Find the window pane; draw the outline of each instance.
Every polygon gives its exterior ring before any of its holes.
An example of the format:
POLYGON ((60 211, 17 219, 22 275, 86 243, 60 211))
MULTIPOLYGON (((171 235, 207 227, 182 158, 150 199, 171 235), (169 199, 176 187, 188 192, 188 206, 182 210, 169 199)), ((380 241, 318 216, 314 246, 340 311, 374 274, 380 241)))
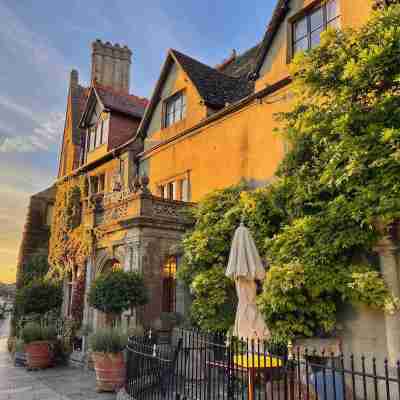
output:
POLYGON ((326 4, 327 16, 327 20, 328 22, 339 16, 339 5, 337 0, 331 0, 326 4))
POLYGON ((318 29, 311 34, 311 48, 315 48, 314 47, 319 45, 320 43, 320 36, 323 30, 322 27, 318 29))
POLYGON ((310 15, 310 18, 311 32, 315 30, 323 25, 323 17, 322 8, 319 9, 310 15))
POLYGON ((294 51, 295 53, 299 51, 307 50, 308 48, 308 39, 306 36, 305 38, 300 40, 294 44, 294 51))
POLYGON ((189 201, 189 190, 188 179, 184 179, 183 181, 182 179, 182 196, 181 194, 182 201, 189 201))
POLYGON ((305 17, 297 22, 296 23, 294 27, 294 37, 295 41, 304 37, 307 35, 307 21, 305 17))

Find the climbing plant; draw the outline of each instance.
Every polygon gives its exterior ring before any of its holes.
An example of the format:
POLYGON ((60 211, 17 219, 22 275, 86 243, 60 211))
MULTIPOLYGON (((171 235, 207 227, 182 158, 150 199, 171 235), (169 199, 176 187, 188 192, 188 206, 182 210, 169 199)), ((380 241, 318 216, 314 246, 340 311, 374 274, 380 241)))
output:
POLYGON ((252 190, 244 183, 235 186, 216 191, 208 195, 194 208, 190 210, 191 216, 195 222, 194 228, 185 237, 183 241, 184 255, 182 263, 178 270, 178 278, 186 282, 192 289, 194 297, 192 309, 192 319, 203 329, 214 331, 227 331, 233 323, 236 304, 236 297, 233 281, 225 277, 224 273, 228 260, 232 237, 241 220, 250 228, 261 254, 265 256, 265 237, 271 237, 278 230, 280 222, 280 212, 270 201, 270 187, 252 190))
POLYGON ((74 266, 82 266, 91 252, 93 241, 91 233, 85 225, 81 221, 81 214, 82 200, 85 188, 85 180, 84 176, 71 177, 57 184, 57 188, 49 247, 49 262, 51 266, 51 272, 63 276, 66 272, 71 271, 74 266))
POLYGON ((295 103, 292 111, 279 115, 283 125, 281 131, 291 145, 291 150, 280 166, 279 172, 280 180, 275 187, 273 200, 284 212, 285 220, 279 233, 266 241, 267 254, 271 264, 260 301, 265 317, 273 330, 290 335, 323 335, 331 333, 335 329, 337 312, 343 303, 363 304, 390 312, 398 307, 398 300, 393 297, 386 286, 375 263, 371 262, 373 249, 383 232, 377 226, 387 227, 400 216, 400 115, 398 111, 400 104, 400 6, 394 6, 375 13, 367 24, 359 30, 329 31, 323 35, 321 45, 311 51, 298 54, 291 66, 295 103))
POLYGON ((297 55, 291 67, 295 100, 291 111, 277 116, 281 121, 280 132, 290 144, 290 150, 278 169, 278 179, 272 186, 253 192, 242 186, 215 192, 204 199, 193 211, 195 226, 183 241, 185 256, 179 276, 191 285, 194 296, 193 311, 203 318, 202 326, 212 328, 215 308, 235 299, 221 286, 218 302, 208 302, 204 283, 215 287, 214 271, 218 268, 220 276, 226 266, 231 239, 242 215, 255 237, 258 249, 269 265, 259 305, 272 332, 281 337, 328 335, 335 331, 338 310, 345 304, 362 304, 387 312, 399 309, 399 300, 392 295, 382 277, 374 256, 374 248, 381 237, 400 216, 400 66, 400 6, 396 5, 373 13, 369 22, 359 30, 329 31, 322 35, 321 46, 297 55))

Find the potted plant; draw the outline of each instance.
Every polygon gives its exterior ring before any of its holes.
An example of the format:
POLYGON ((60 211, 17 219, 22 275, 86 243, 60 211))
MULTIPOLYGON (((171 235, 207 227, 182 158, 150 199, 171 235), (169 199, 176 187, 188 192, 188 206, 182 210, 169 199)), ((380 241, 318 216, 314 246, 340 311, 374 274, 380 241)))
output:
POLYGON ((47 368, 51 365, 52 357, 50 342, 55 339, 56 336, 54 327, 42 327, 38 322, 29 322, 22 328, 22 339, 25 346, 26 358, 26 366, 30 369, 42 369, 47 368))
POLYGON ((123 352, 127 343, 127 335, 122 333, 118 328, 102 328, 95 333, 90 335, 89 340, 90 346, 95 367, 97 384, 97 391, 117 391, 123 387, 125 382, 126 374, 123 352))
MULTIPOLYGON (((142 276, 135 272, 128 272, 120 270, 116 270, 108 273, 100 275, 93 283, 90 289, 88 297, 89 304, 96 309, 110 316, 113 322, 118 325, 119 318, 122 312, 147 303, 148 299, 148 294, 142 276)), ((114 330, 110 328, 98 331, 92 336, 90 341, 92 354, 97 380, 97 391, 115 391, 123 386, 125 378, 125 369, 122 351, 124 347, 122 345, 123 341, 118 331, 114 330)))

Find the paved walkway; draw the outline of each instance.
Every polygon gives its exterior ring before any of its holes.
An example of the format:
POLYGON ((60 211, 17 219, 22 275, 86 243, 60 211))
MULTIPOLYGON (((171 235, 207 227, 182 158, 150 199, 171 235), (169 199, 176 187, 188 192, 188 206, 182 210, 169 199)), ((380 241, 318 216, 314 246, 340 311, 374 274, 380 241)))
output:
POLYGON ((28 371, 24 368, 13 366, 6 348, 6 343, 7 321, 2 321, 0 327, 0 400, 108 400, 115 400, 116 394, 97 393, 95 389, 95 378, 94 373, 77 368, 67 367, 53 368, 41 371, 28 371))

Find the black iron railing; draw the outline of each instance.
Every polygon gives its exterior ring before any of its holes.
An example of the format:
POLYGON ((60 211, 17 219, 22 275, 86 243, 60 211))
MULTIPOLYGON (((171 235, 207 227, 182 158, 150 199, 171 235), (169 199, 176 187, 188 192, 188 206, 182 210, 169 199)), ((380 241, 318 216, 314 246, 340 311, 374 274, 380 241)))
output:
POLYGON ((171 344, 158 345, 154 338, 142 337, 131 337, 127 349, 128 361, 126 390, 132 399, 151 400, 165 399, 170 400, 292 400, 354 400, 358 399, 389 400, 400 400, 400 364, 392 365, 384 359, 349 356, 339 353, 310 352, 299 348, 289 350, 264 341, 256 341, 233 339, 227 342, 224 335, 205 334, 195 331, 180 330, 175 332, 171 344))

